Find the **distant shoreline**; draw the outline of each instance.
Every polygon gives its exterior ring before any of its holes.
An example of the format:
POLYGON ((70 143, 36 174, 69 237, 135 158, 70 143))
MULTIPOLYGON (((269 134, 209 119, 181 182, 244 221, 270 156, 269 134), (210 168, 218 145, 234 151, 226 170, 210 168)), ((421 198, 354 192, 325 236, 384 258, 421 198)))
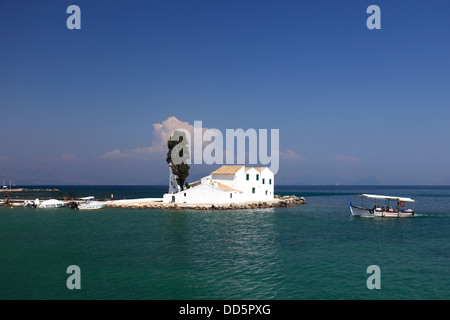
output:
MULTIPOLYGON (((22 185, 16 189, 12 188, 7 190, 21 190, 25 191, 44 190, 59 191, 58 188, 62 189, 99 188, 161 188, 168 189, 166 184, 117 184, 106 185, 102 184, 51 184, 47 185, 43 184, 44 185, 22 185)), ((392 188, 403 187, 410 188, 450 188, 450 184, 380 184, 278 184, 274 187, 283 189, 290 187, 311 187, 315 188, 320 187, 335 187, 339 188, 341 187, 345 188, 360 187, 369 187, 392 188)))
POLYGON ((14 189, 0 189, 0 192, 37 192, 50 191, 48 192, 55 191, 59 191, 59 189, 31 189, 18 188, 14 189))

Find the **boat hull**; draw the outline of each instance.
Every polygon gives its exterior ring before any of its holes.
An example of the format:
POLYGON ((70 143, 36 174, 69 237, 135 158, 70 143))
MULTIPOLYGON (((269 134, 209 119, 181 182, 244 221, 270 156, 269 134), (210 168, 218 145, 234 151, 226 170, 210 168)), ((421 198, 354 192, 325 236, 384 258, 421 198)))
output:
POLYGON ((37 207, 39 208, 62 208, 65 206, 61 204, 51 204, 49 205, 41 205, 37 207))
POLYGON ((91 202, 89 203, 83 204, 78 206, 78 209, 81 210, 95 210, 105 208, 107 204, 103 202, 91 202))
POLYGON ((390 212, 388 211, 376 211, 370 210, 366 208, 358 207, 354 206, 350 206, 350 210, 352 214, 352 216, 359 217, 388 217, 392 218, 409 217, 413 217, 415 212, 411 211, 390 212))
POLYGON ((37 204, 35 205, 39 208, 60 208, 65 207, 66 203, 66 202, 53 199, 49 200, 48 200, 40 202, 37 204))

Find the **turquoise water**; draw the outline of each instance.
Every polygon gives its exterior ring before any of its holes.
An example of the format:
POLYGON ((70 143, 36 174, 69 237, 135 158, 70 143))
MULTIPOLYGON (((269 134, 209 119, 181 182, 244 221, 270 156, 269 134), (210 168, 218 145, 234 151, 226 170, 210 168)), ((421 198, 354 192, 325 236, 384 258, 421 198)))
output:
MULTIPOLYGON (((294 207, 233 211, 165 211, 138 209, 106 209, 90 211, 75 211, 68 209, 38 209, 1 207, 0 215, 0 299, 313 299, 450 299, 450 187, 308 186, 286 186, 275 189, 278 194, 293 194, 306 197, 307 205, 294 207), (356 201, 358 193, 369 193, 410 197, 416 200, 417 217, 400 219, 384 218, 352 218, 348 207, 349 201, 356 201), (66 270, 69 265, 78 265, 81 270, 81 290, 69 290, 66 286, 67 275, 66 270), (368 290, 366 268, 371 265, 379 265, 381 272, 381 289, 368 290)), ((60 187, 63 193, 75 190, 78 197, 91 195, 107 199, 112 192, 116 198, 159 197, 167 190, 162 187, 60 187)))

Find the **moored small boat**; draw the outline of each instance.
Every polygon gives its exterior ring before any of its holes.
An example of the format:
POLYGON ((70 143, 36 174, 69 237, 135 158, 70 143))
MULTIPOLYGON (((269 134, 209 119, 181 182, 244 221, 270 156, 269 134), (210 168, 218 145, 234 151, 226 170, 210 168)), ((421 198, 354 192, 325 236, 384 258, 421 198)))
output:
POLYGON ((80 198, 79 200, 75 200, 68 203, 68 205, 71 209, 78 210, 93 210, 100 209, 106 207, 107 203, 106 201, 94 201, 94 196, 90 196, 88 197, 80 198))
POLYGON ((39 208, 60 208, 65 206, 67 202, 63 201, 54 199, 50 199, 50 200, 41 201, 40 203, 38 200, 36 206, 39 208))
POLYGON ((86 203, 80 204, 78 205, 78 209, 81 210, 93 210, 100 209, 106 207, 107 203, 102 201, 87 201, 86 203))

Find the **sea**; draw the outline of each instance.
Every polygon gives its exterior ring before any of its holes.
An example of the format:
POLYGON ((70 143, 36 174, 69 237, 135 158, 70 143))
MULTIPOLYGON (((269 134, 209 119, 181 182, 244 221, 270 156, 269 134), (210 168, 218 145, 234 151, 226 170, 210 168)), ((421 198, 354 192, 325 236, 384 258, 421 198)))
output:
MULTIPOLYGON (((450 299, 450 186, 367 186, 315 185, 311 186, 277 186, 275 194, 303 196, 307 203, 300 206, 244 210, 172 210, 104 208, 99 210, 43 209, 4 206, 0 207, 0 300, 78 299, 151 300, 444 300, 450 299), (361 193, 409 197, 415 200, 416 217, 410 218, 371 218, 351 217, 349 202, 357 203, 361 193), (68 287, 77 281, 80 289, 68 287)), ((115 199, 160 198, 168 189, 164 186, 44 186, 39 188, 56 188, 60 191, 10 193, 10 198, 80 197, 94 196, 98 199, 108 199, 112 193, 115 199)))

